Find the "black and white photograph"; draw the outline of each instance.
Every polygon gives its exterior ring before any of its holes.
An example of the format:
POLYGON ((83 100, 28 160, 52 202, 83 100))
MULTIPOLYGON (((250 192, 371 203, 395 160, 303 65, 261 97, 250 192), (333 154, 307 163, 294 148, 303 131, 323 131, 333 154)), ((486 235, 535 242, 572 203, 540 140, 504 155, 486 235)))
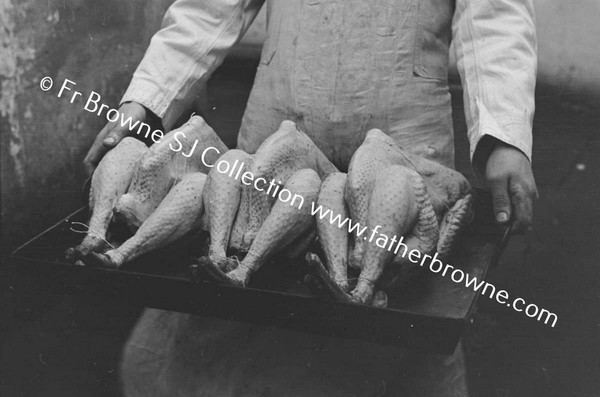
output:
POLYGON ((0 0, 0 397, 600 397, 600 4, 599 0, 19 0, 0 0))

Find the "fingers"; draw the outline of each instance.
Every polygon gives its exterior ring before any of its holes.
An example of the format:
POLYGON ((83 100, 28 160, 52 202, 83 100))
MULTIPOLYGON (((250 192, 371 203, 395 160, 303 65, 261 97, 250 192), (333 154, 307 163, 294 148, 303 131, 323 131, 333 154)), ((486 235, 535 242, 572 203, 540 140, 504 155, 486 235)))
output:
POLYGON ((502 225, 506 225, 512 219, 511 233, 522 233, 531 229, 533 214, 533 201, 539 197, 534 180, 529 181, 516 177, 506 177, 504 178, 499 178, 489 181, 489 186, 492 194, 494 215, 496 222, 502 225))
POLYGON ((493 210, 495 219, 498 224, 505 225, 512 219, 511 233, 522 233, 531 229, 533 214, 533 202, 538 196, 537 190, 534 183, 532 184, 517 178, 503 178, 491 181, 489 184, 492 195, 493 203, 493 210))
POLYGON ((104 147, 108 150, 116 146, 122 139, 128 135, 129 131, 126 127, 119 127, 114 128, 108 132, 107 136, 103 139, 102 143, 104 147))
POLYGON ((498 141, 488 159, 486 165, 485 176, 493 197, 493 208, 496 221, 501 224, 505 225, 512 219, 511 232, 519 233, 530 229, 533 215, 533 200, 538 197, 537 190, 530 161, 524 153, 515 147, 498 141))
POLYGON ((508 178, 495 178, 488 183, 492 194, 494 218, 495 218, 496 222, 503 225, 507 223, 511 217, 511 199, 508 190, 508 178))
POLYGON ((522 180, 512 180, 509 186, 514 218, 512 228, 512 233, 521 233, 531 230, 533 215, 533 202, 538 196, 537 190, 534 182, 530 183, 522 180))
MULTIPOLYGON (((85 170, 88 176, 92 174, 100 161, 107 151, 115 147, 122 139, 128 135, 129 131, 126 124, 124 125, 118 121, 109 122, 100 132, 96 137, 83 162, 85 170)), ((119 108, 121 119, 129 120, 129 117, 135 126, 136 121, 145 121, 148 117, 148 113, 142 105, 134 102, 128 102, 123 104, 119 108)))
POLYGON ((93 172, 100 161, 106 153, 109 150, 116 146, 122 139, 128 135, 129 130, 125 127, 117 126, 113 128, 111 124, 107 124, 97 136, 87 154, 84 160, 84 167, 89 177, 93 172))
POLYGON ((524 193, 519 192, 513 196, 514 214, 514 219, 511 231, 515 233, 521 233, 527 231, 531 228, 532 214, 533 209, 532 201, 531 197, 526 196, 524 193))
POLYGON ((85 157, 83 162, 86 173, 89 176, 91 176, 101 159, 108 150, 109 148, 105 147, 102 142, 108 134, 109 130, 109 125, 106 125, 95 138, 94 142, 85 157))

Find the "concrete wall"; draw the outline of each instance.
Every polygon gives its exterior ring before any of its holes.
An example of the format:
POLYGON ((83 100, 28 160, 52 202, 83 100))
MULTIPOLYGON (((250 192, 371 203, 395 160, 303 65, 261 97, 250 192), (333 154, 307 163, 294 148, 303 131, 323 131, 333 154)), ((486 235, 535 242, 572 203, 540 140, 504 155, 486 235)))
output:
POLYGON ((600 25, 598 21, 600 14, 600 0, 576 0, 572 1, 550 0, 534 0, 536 15, 538 38, 539 68, 539 80, 564 87, 568 89, 580 89, 593 93, 600 93, 600 25))
POLYGON ((77 83, 77 88, 85 92, 92 90, 102 93, 104 103, 115 105, 122 94, 153 33, 157 30, 163 15, 171 0, 110 0, 100 2, 93 0, 40 1, 34 0, 0 0, 0 19, 2 23, 0 34, 0 131, 2 238, 2 248, 23 240, 82 203, 79 192, 84 178, 80 162, 104 120, 69 103, 67 98, 56 98, 56 87, 47 93, 40 90, 38 81, 45 76, 51 76, 58 83, 67 78, 77 83))
MULTIPOLYGON (((29 0, 0 0, 0 13, 3 25, 0 31, 0 129, 2 245, 11 245, 26 238, 81 204, 79 192, 83 179, 81 160, 104 120, 68 102, 68 98, 56 98, 56 90, 41 92, 38 81, 44 76, 52 76, 58 84, 67 78, 77 83, 77 88, 85 92, 94 90, 102 94, 103 103, 115 105, 122 94, 153 33, 158 29, 162 16, 172 0, 109 0, 100 2, 92 0, 67 0, 58 2, 29 0)), ((572 2, 549 0, 535 0, 538 24, 541 79, 575 89, 584 87, 588 90, 600 92, 600 53, 597 49, 600 29, 596 16, 600 15, 600 2, 596 0, 579 0, 572 2)), ((263 11, 246 36, 244 43, 260 46, 265 34, 265 17, 263 11)))

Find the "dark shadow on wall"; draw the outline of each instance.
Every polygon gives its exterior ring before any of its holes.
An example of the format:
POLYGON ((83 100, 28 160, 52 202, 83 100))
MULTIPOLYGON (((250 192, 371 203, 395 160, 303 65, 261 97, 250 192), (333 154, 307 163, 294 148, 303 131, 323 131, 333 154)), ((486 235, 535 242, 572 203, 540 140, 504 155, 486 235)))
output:
POLYGON ((103 103, 116 106, 153 33, 159 28, 162 17, 171 0, 143 0, 111 1, 78 0, 41 2, 33 0, 5 2, 1 5, 5 32, 0 37, 2 52, 0 59, 0 117, 1 143, 0 147, 1 169, 2 252, 6 253, 15 244, 41 230, 58 214, 63 215, 80 203, 80 190, 84 178, 81 160, 105 120, 83 109, 84 102, 69 103, 71 96, 56 97, 62 83, 66 78, 78 84, 73 88, 86 95, 93 90, 101 94, 103 103), (39 82, 46 75, 54 80, 54 87, 48 92, 41 91, 39 82))

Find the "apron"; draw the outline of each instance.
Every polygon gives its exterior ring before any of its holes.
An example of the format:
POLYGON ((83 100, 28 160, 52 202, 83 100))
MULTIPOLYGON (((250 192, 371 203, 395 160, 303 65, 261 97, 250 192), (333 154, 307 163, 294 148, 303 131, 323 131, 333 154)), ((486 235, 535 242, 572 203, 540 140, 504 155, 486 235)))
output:
MULTIPOLYGON (((268 0, 268 36, 238 137, 238 148, 253 154, 267 136, 275 132, 283 120, 293 120, 341 170, 346 170, 351 157, 369 129, 378 128, 390 135, 406 149, 450 167, 454 165, 452 120, 447 74, 450 27, 454 5, 452 0, 268 0)), ((146 309, 125 346, 121 368, 122 383, 127 396, 389 396, 467 396, 464 360, 461 345, 453 356, 447 357, 351 340, 339 339, 212 318, 151 309, 146 309)))
POLYGON ((296 122, 339 169, 346 170, 352 154, 361 145, 368 129, 378 128, 390 135, 404 148, 454 169, 454 150, 450 95, 447 82, 449 46, 454 5, 451 0, 283 0, 268 2, 268 35, 238 137, 238 148, 254 154, 262 142, 286 119, 296 122))

